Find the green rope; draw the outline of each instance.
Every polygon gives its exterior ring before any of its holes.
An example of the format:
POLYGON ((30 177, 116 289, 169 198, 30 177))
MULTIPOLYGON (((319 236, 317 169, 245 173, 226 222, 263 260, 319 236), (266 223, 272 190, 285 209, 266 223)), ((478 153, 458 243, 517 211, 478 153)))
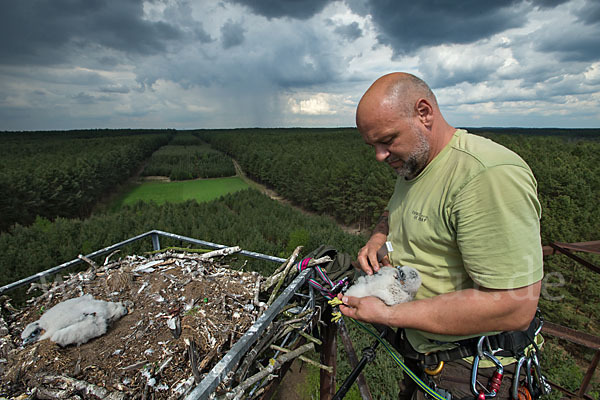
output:
POLYGON ((446 398, 442 396, 431 388, 425 383, 412 371, 404 364, 400 358, 396 353, 382 338, 360 322, 351 318, 350 319, 354 322, 360 327, 373 336, 380 342, 398 365, 416 384, 428 394, 432 397, 437 400, 446 400, 446 398))

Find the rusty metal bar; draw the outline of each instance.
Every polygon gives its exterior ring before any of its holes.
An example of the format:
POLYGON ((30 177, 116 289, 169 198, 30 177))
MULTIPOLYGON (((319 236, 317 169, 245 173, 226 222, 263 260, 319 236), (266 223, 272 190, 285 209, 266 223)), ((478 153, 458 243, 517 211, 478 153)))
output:
POLYGON ((545 321, 541 332, 547 333, 551 335, 586 347, 595 350, 600 350, 600 337, 578 331, 556 324, 546 321, 545 321))
POLYGON ((585 375, 580 388, 577 394, 579 397, 583 397, 587 390, 589 384, 594 374, 596 368, 600 360, 600 350, 597 350, 591 362, 585 375))
POLYGON ((559 246, 571 250, 585 252, 589 253, 600 254, 600 241, 590 241, 586 242, 579 242, 571 243, 553 242, 559 246))
POLYGON ((320 374, 320 400, 331 400, 335 394, 336 388, 336 383, 335 379, 337 367, 337 324, 331 321, 331 307, 327 306, 323 314, 324 318, 323 318, 325 325, 322 330, 322 342, 323 340, 321 355, 320 359, 322 364, 327 365, 333 368, 333 372, 329 372, 321 369, 320 374))
MULTIPOLYGON (((348 330, 343 318, 339 320, 338 326, 339 332, 347 354, 350 364, 351 368, 356 368, 359 362, 354 347, 350 338, 348 330)), ((358 386, 361 396, 363 400, 372 400, 372 396, 363 373, 361 372, 358 376, 356 382, 358 386)))
POLYGON ((577 256, 567 249, 562 247, 556 243, 550 243, 550 246, 556 250, 557 251, 565 255, 591 270, 597 273, 600 273, 600 267, 597 266, 582 258, 578 256, 577 256))
MULTIPOLYGON (((577 242, 571 243, 553 242, 557 245, 563 248, 571 250, 585 252, 589 253, 600 254, 600 241, 589 241, 587 242, 577 242)), ((550 245, 546 245, 542 247, 544 256, 556 254, 557 250, 550 245)))
POLYGON ((563 392, 573 398, 577 397, 582 398, 591 399, 591 397, 585 394, 591 380, 600 360, 600 337, 578 331, 559 325, 545 321, 543 327, 542 332, 571 342, 591 349, 596 350, 594 357, 589 366, 584 377, 577 394, 571 392, 552 382, 549 382, 552 386, 563 392))
POLYGON ((586 400, 597 400, 586 394, 582 395, 584 396, 579 396, 575 393, 574 393, 563 387, 553 382, 549 381, 547 381, 553 389, 559 390, 561 392, 565 394, 570 398, 582 398, 586 400))

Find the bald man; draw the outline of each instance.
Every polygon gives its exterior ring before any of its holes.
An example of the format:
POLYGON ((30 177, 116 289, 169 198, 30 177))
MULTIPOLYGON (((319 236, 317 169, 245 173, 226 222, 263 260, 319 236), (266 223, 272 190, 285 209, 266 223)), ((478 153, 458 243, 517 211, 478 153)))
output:
MULTIPOLYGON (((489 140, 450 126, 441 114, 435 96, 425 82, 411 74, 393 73, 379 78, 365 93, 357 107, 356 124, 365 142, 374 148, 376 160, 388 163, 398 176, 393 196, 370 238, 358 255, 359 267, 369 275, 380 269, 377 252, 386 245, 390 264, 414 266, 421 275, 423 283, 413 302, 388 306, 375 297, 343 297, 342 313, 355 319, 400 328, 396 345, 414 353, 414 366, 427 367, 424 354, 437 354, 456 347, 455 342, 468 343, 470 338, 528 329, 536 311, 543 272, 539 221, 541 210, 537 197, 537 183, 527 164, 513 152, 489 140)), ((448 386, 454 398, 473 397, 469 389, 470 365, 460 359, 450 361, 436 378, 438 387, 448 386), (452 380, 461 382, 462 386, 448 385, 452 380)), ((421 396, 408 382, 402 397, 421 396)), ((508 397, 510 383, 504 383, 497 398, 508 397)), ((503 362, 515 361, 507 357, 503 362)))

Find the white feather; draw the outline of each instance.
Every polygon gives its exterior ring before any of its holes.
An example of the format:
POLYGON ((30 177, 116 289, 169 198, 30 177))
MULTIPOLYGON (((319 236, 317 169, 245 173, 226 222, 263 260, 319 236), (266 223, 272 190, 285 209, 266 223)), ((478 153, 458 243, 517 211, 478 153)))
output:
POLYGON ((365 275, 358 278, 355 282, 345 293, 345 295, 356 297, 376 296, 388 305, 392 305, 410 301, 412 300, 421 284, 421 279, 418 271, 411 267, 404 266, 402 267, 381 267, 379 271, 372 275, 365 275))
POLYGON ((84 343, 95 337, 103 335, 107 330, 108 324, 120 318, 127 313, 127 309, 120 303, 96 300, 90 294, 74 298, 59 303, 45 312, 39 320, 28 325, 20 336, 26 343, 37 340, 43 340, 48 338, 62 346, 84 343), (42 329, 46 332, 37 339, 42 329))

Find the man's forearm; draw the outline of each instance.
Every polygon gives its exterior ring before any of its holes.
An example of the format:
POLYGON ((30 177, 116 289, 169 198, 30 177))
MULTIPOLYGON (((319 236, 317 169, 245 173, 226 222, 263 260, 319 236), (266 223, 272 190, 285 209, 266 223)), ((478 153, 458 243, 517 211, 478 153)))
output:
POLYGON ((449 335, 467 335, 493 331, 525 330, 536 311, 540 291, 541 283, 537 282, 529 286, 517 289, 507 290, 487 290, 469 289, 425 299, 397 305, 390 308, 387 322, 381 321, 392 326, 412 328, 434 333, 449 335))
POLYGON ((387 238, 387 236, 389 232, 389 212, 388 210, 384 210, 372 232, 372 236, 376 234, 384 234, 387 238))

